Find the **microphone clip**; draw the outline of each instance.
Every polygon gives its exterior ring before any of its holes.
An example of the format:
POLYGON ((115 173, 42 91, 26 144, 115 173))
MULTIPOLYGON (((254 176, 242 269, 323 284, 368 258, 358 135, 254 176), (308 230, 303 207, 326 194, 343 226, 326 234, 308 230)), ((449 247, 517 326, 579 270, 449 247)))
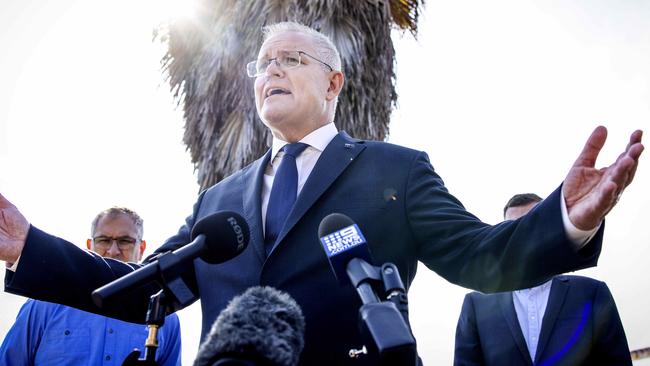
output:
POLYGON ((374 266, 360 258, 353 258, 347 265, 346 269, 349 279, 357 291, 363 304, 359 310, 359 324, 363 338, 368 340, 368 351, 351 350, 350 357, 357 359, 362 355, 369 354, 378 354, 379 365, 416 365, 417 361, 416 343, 411 331, 408 319, 408 302, 405 289, 396 266, 391 263, 386 263, 380 267, 374 266))
POLYGON ((140 354, 140 350, 136 348, 126 357, 121 366, 159 366, 155 358, 156 352, 159 345, 157 337, 159 329, 164 325, 166 313, 166 300, 164 291, 162 290, 150 297, 148 310, 146 316, 146 323, 148 331, 148 336, 145 342, 144 358, 139 358, 140 354))

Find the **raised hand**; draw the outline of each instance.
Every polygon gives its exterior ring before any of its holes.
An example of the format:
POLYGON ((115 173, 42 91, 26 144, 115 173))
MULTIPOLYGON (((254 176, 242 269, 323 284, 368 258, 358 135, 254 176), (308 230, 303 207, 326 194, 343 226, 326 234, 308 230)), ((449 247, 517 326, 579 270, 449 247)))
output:
POLYGON ((578 158, 570 170, 564 182, 563 191, 570 221, 579 229, 588 230, 595 228, 604 218, 607 213, 614 207, 620 198, 623 191, 633 180, 638 164, 639 158, 644 149, 641 140, 643 131, 637 130, 632 133, 628 144, 624 152, 620 154, 614 163, 607 167, 596 169, 595 163, 599 153, 604 145, 607 137, 607 129, 599 125, 591 134, 578 158))
POLYGON ((20 255, 24 246, 30 225, 26 219, 13 204, 0 194, 0 259, 9 263, 13 263, 20 255))

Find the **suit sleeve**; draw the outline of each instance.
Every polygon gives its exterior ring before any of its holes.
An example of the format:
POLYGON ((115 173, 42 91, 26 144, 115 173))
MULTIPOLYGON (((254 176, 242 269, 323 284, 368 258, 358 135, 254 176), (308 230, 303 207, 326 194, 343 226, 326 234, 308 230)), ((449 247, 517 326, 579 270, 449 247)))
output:
POLYGON ((7 334, 0 348, 0 364, 8 366, 29 366, 34 364, 35 358, 44 330, 45 323, 44 314, 40 311, 36 301, 32 300, 28 300, 21 308, 14 323, 7 334))
POLYGON ((484 365, 485 364, 478 331, 476 324, 476 320, 473 302, 470 294, 467 294, 464 299, 460 316, 457 325, 455 341, 454 358, 454 366, 484 365))
POLYGON ((624 330, 615 302, 611 293, 606 284, 601 282, 597 290, 594 302, 594 325, 595 335, 592 358, 593 364, 608 365, 632 365, 631 355, 624 330))
MULTIPOLYGON (((101 308, 95 305, 91 296, 92 291, 138 269, 141 265, 133 263, 126 263, 108 258, 104 258, 90 251, 82 249, 67 241, 44 232, 31 225, 27 238, 16 272, 6 271, 5 280, 5 291, 30 298, 69 306, 82 310, 134 323, 144 323, 150 296, 159 291, 161 286, 153 282, 122 296, 101 308)), ((185 225, 181 226, 177 234, 169 239, 143 262, 151 262, 163 253, 172 251, 190 242, 190 233, 194 223, 194 214, 187 218, 185 225)), ((192 261, 186 265, 178 270, 193 296, 192 302, 199 298, 192 261)), ((200 204, 202 194, 194 207, 194 213, 200 204)))
MULTIPOLYGON (((517 220, 491 225, 485 223, 467 211, 459 200, 449 193, 442 180, 435 172, 425 153, 421 153, 413 160, 407 184, 406 212, 411 232, 417 243, 419 260, 450 282, 486 293, 505 291, 532 287, 544 282, 554 275, 588 267, 595 265, 600 252, 604 224, 581 251, 576 251, 566 235, 561 215, 561 186, 525 216, 517 220)), ((476 186, 480 190, 480 179, 476 186)))

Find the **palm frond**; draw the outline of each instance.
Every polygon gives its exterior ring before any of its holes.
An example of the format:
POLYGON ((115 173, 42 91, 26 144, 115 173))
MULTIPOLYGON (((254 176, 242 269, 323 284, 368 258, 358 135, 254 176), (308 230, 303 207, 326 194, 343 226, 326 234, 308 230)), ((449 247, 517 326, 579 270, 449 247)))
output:
POLYGON ((261 28, 265 25, 288 20, 300 22, 319 30, 331 38, 340 51, 346 82, 339 101, 336 120, 337 127, 358 138, 382 140, 388 136, 391 110, 398 98, 395 89, 394 50, 391 38, 391 28, 408 29, 414 36, 417 30, 418 1, 396 0, 388 2, 376 0, 245 0, 200 0, 197 17, 190 19, 179 19, 158 30, 158 37, 167 43, 168 50, 162 62, 171 90, 183 108, 185 123, 184 141, 198 172, 198 178, 201 189, 207 188, 262 155, 267 150, 270 139, 269 133, 256 114, 253 95, 253 82, 245 75, 245 64, 256 57, 262 39, 261 28))

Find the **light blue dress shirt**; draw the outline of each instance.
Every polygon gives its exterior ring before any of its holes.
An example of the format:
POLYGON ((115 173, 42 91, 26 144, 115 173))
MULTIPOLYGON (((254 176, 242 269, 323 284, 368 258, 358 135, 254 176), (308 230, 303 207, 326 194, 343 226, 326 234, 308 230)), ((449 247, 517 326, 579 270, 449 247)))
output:
MULTIPOLYGON (((135 348, 142 351, 140 358, 144 357, 144 346, 148 333, 145 325, 130 323, 86 312, 62 305, 29 299, 22 307, 18 314, 16 321, 5 338, 0 349, 0 366, 45 366, 49 365, 68 366, 120 366, 129 353, 135 348)), ((159 347, 156 353, 156 359, 160 365, 171 366, 181 365, 180 327, 178 317, 173 314, 166 317, 165 322, 158 332, 159 347)))
POLYGON ((552 279, 540 285, 532 288, 520 290, 512 292, 513 300, 516 313, 520 327, 526 342, 531 359, 534 363, 542 324, 543 317, 545 313, 551 288, 552 279))

